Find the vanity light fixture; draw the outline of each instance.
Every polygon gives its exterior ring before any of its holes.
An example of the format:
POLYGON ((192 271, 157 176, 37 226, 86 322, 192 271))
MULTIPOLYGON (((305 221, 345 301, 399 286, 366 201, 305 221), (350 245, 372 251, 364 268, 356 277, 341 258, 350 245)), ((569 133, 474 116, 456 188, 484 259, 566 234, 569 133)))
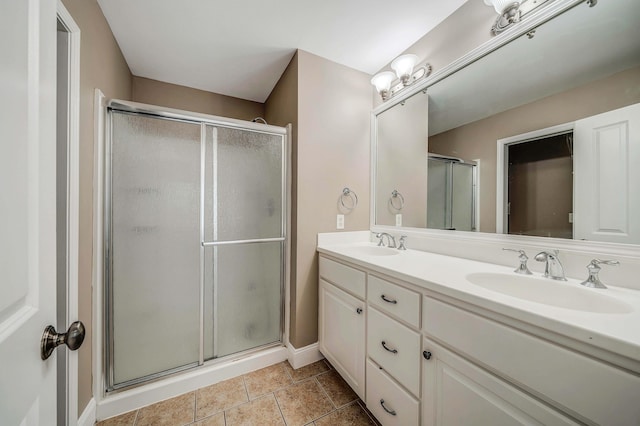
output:
MULTIPOLYGON (((494 35, 497 35, 516 23, 521 21, 529 13, 543 5, 552 2, 549 0, 484 0, 485 4, 494 8, 498 16, 491 30, 494 35)), ((597 3, 597 0, 587 0, 587 4, 591 6, 591 3, 597 3)))
POLYGON ((392 61, 390 66, 394 71, 404 86, 410 85, 410 79, 412 75, 414 67, 417 63, 418 59, 417 55, 413 54, 405 54, 398 57, 392 61))
POLYGON ((492 28, 492 33, 495 35, 499 34, 513 24, 520 21, 521 16, 520 7, 520 1, 508 0, 484 0, 484 3, 489 6, 493 6, 496 12, 499 15, 495 23, 492 28))
POLYGON ((371 79, 371 84, 375 86, 377 91, 381 96, 383 100, 387 100, 390 96, 390 90, 392 81, 395 79, 395 74, 389 71, 385 71, 377 74, 371 79))
POLYGON ((391 62, 391 67, 395 72, 384 71, 377 74, 371 79, 371 83, 375 86, 377 91, 381 96, 384 101, 388 100, 399 91, 406 87, 411 85, 418 80, 430 75, 432 68, 428 63, 414 70, 418 60, 417 55, 411 54, 405 54, 398 57, 391 62), (396 79, 397 77, 397 82, 393 84, 396 79))

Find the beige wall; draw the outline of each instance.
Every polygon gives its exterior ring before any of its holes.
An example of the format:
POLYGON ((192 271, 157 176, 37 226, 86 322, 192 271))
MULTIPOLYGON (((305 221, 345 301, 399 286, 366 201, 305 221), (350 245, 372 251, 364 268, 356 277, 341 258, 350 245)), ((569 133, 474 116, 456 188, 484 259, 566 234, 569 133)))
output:
POLYGON ((380 160, 376 166, 375 222, 379 225, 396 226, 396 214, 402 214, 402 226, 425 228, 427 224, 427 137, 428 98, 425 93, 421 92, 377 116, 377 156, 380 160), (401 206, 401 199, 395 199, 391 205, 391 195, 394 190, 398 190, 404 199, 404 206, 400 211, 396 208, 401 206))
POLYGON ((63 3, 81 30, 80 77, 80 147, 79 158, 80 164, 79 179, 80 183, 79 194, 79 267, 78 275, 79 285, 78 301, 79 305, 79 318, 86 326, 85 344, 79 349, 79 379, 78 414, 82 413, 92 397, 92 265, 93 243, 93 175, 94 153, 94 88, 100 88, 107 97, 131 99, 131 73, 105 19, 99 6, 95 0, 63 0, 63 3))
POLYGON ((569 213, 573 212, 573 162, 571 156, 567 156, 514 164, 509 165, 509 192, 510 212, 508 218, 508 228, 510 234, 514 234, 571 239, 573 231, 569 217, 569 213))
POLYGON ((290 341, 298 349, 317 341, 318 295, 318 272, 316 248, 317 233, 337 231, 335 227, 339 196, 346 185, 359 196, 359 204, 353 212, 345 216, 345 231, 369 229, 369 114, 372 107, 369 75, 300 50, 296 54, 266 102, 265 117, 269 123, 282 126, 293 123, 292 164, 292 189, 291 246, 290 341))
POLYGON ((195 112, 250 121, 257 117, 264 117, 265 111, 264 104, 187 87, 136 76, 133 76, 132 95, 132 100, 137 102, 161 106, 195 112))
POLYGON ((290 219, 290 274, 289 278, 291 283, 290 290, 290 323, 295 324, 297 320, 296 309, 296 298, 297 290, 295 285, 297 253, 297 181, 296 177, 298 168, 297 154, 298 126, 298 53, 296 53, 272 91, 265 103, 265 118, 268 123, 279 126, 293 125, 290 143, 291 155, 291 189, 290 200, 291 206, 290 219))
POLYGON ((297 206, 295 304, 292 309, 291 342, 297 348, 317 342, 318 294, 318 269, 316 247, 317 233, 336 231, 336 216, 339 212, 338 200, 343 188, 348 187, 358 194, 359 203, 352 213, 345 216, 345 231, 369 229, 369 148, 371 97, 370 75, 366 74, 303 51, 298 51, 298 133, 297 156, 297 206))
POLYGON ((480 232, 496 232, 496 140, 565 123, 640 102, 640 66, 595 82, 527 104, 434 136, 429 138, 429 152, 471 159, 481 159, 480 174, 481 195, 480 200, 480 232))

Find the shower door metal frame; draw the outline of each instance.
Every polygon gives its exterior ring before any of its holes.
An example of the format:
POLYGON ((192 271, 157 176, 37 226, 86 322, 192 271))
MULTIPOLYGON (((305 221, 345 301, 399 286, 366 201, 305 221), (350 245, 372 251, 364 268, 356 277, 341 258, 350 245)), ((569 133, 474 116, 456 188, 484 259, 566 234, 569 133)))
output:
POLYGON ((288 192, 290 183, 288 165, 290 136, 287 128, 234 119, 189 112, 133 102, 114 99, 108 101, 106 107, 105 138, 104 209, 103 247, 104 251, 104 313, 103 318, 104 348, 103 355, 105 394, 115 393, 158 380, 201 366, 223 362, 231 357, 238 358, 267 348, 284 345, 286 308, 286 284, 288 280, 289 263, 286 254, 290 243, 287 226, 289 214, 288 201, 288 192), (200 289, 199 312, 200 321, 199 340, 199 359, 195 362, 114 385, 113 356, 114 345, 113 338, 113 286, 111 270, 113 266, 112 247, 113 216, 112 211, 112 146, 113 124, 112 115, 114 111, 118 113, 137 115, 195 124, 199 124, 201 128, 200 137, 200 206, 199 210, 200 232, 200 289), (282 137, 281 154, 281 204, 282 218, 280 226, 282 237, 211 242, 204 242, 205 226, 205 171, 206 129, 207 125, 248 131, 282 137), (205 290, 204 261, 204 251, 206 246, 215 246, 256 243, 262 242, 281 242, 280 252, 282 261, 280 267, 281 280, 280 287, 280 321, 279 340, 274 342, 211 360, 204 361, 204 294, 205 290))
POLYGON ((429 161, 438 161, 447 165, 446 175, 445 202, 445 220, 444 229, 452 228, 453 224, 453 200, 452 196, 453 174, 453 166, 456 164, 468 167, 472 167, 472 196, 471 207, 472 215, 471 219, 472 229, 469 231, 476 232, 478 227, 477 220, 477 209, 478 205, 477 194, 477 185, 478 177, 477 164, 472 161, 466 161, 453 157, 449 157, 438 155, 433 155, 429 154, 427 160, 427 168, 429 161))

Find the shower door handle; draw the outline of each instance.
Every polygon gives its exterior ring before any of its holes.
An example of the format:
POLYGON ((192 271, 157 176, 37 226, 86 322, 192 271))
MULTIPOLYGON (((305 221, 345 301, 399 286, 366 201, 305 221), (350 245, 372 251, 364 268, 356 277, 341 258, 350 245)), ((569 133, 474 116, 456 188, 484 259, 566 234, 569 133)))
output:
POLYGON ((62 344, 66 344, 69 349, 73 351, 77 350, 83 343, 85 336, 85 327, 81 321, 76 321, 70 325, 66 333, 57 333, 54 326, 50 325, 46 327, 41 339, 41 356, 42 360, 48 359, 51 355, 56 347, 62 344))

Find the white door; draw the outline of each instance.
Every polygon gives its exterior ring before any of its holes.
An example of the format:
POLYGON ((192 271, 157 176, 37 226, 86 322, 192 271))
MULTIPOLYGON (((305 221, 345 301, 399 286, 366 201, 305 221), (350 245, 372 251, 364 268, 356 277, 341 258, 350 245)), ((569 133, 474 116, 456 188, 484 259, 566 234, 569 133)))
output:
POLYGON ((574 131, 574 239, 636 244, 640 242, 640 167, 640 103, 576 121, 574 131))
POLYGON ((55 129, 56 0, 1 0, 0 5, 1 28, 0 36, 0 190, 0 423, 4 425, 47 425, 56 423, 56 362, 55 355, 43 362, 40 356, 40 341, 44 328, 56 321, 55 244, 56 179, 55 172, 56 146, 55 129))

